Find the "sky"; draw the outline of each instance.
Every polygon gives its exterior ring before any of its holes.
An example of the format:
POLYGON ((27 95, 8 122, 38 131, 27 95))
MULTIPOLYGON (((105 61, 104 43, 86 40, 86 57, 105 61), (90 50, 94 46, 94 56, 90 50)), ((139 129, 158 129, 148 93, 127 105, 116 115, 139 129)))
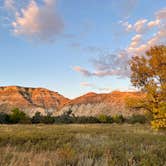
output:
POLYGON ((28 0, 24 1, 20 0, 0 0, 0 86, 16 85, 30 87, 42 87, 57 91, 67 97, 72 98, 82 95, 89 92, 104 93, 108 93, 115 90, 126 91, 130 91, 134 90, 130 82, 130 69, 128 63, 132 56, 138 55, 141 56, 147 50, 154 45, 166 43, 166 0, 74 0, 28 0))

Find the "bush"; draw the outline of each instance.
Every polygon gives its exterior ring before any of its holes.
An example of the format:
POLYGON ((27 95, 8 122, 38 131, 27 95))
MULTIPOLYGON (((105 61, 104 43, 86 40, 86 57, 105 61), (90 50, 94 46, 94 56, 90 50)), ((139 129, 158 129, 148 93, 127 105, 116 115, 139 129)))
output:
POLYGON ((21 111, 17 108, 13 109, 11 112, 13 113, 9 115, 9 119, 10 123, 14 123, 12 124, 19 123, 26 123, 24 124, 29 123, 31 122, 29 117, 23 112, 21 111))
POLYGON ((113 121, 113 120, 110 116, 104 115, 99 115, 98 119, 100 123, 112 123, 113 121))
POLYGON ((125 122, 125 117, 124 119, 123 115, 117 115, 113 117, 113 122, 116 123, 121 123, 125 122))
POLYGON ((37 123, 41 123, 42 121, 42 117, 40 112, 36 112, 34 116, 33 116, 31 120, 33 124, 34 123, 37 124, 37 123))
POLYGON ((66 124, 73 123, 73 117, 71 117, 67 115, 65 115, 65 114, 60 116, 54 117, 54 122, 57 123, 65 123, 66 124))
POLYGON ((31 118, 26 115, 23 119, 22 119, 17 123, 24 124, 31 124, 32 122, 31 123, 31 118))
POLYGON ((131 117, 127 119, 127 122, 131 124, 137 123, 141 123, 142 124, 146 123, 147 120, 145 116, 143 115, 132 115, 131 117))
POLYGON ((47 124, 53 124, 55 120, 55 118, 49 115, 45 116, 44 117, 43 115, 42 120, 41 122, 47 124))
POLYGON ((99 122, 98 118, 90 116, 90 117, 83 116, 81 117, 75 117, 73 121, 75 123, 83 123, 81 124, 90 123, 99 123, 100 121, 99 122))
POLYGON ((0 124, 8 124, 10 122, 9 119, 9 115, 5 113, 1 112, 0 113, 0 124))

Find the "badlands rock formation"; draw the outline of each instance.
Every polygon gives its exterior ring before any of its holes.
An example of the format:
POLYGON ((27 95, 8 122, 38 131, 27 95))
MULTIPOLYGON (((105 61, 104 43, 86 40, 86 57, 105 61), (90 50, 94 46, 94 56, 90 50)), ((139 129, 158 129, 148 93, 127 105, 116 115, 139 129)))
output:
POLYGON ((16 86, 9 86, 7 87, 0 87, 0 111, 8 113, 14 108, 18 108, 23 111, 30 116, 33 116, 37 111, 45 115, 49 112, 52 112, 54 116, 61 115, 67 111, 72 110, 72 114, 76 116, 97 116, 101 114, 112 115, 116 115, 121 114, 124 116, 129 116, 136 113, 141 113, 134 110, 128 110, 125 105, 126 98, 133 98, 143 96, 137 92, 114 92, 106 94, 102 94, 90 93, 87 94, 72 100, 68 99, 56 92, 51 91, 43 88, 28 88, 16 86))
POLYGON ((66 98, 56 92, 51 91, 43 88, 28 88, 16 86, 9 86, 7 87, 0 87, 0 111, 7 112, 9 113, 11 110, 12 109, 17 107, 26 113, 31 116, 36 112, 38 111, 42 113, 42 114, 46 114, 49 110, 49 112, 56 111, 66 103, 70 100, 66 98))
POLYGON ((66 103, 61 110, 57 112, 53 112, 56 114, 54 115, 59 115, 67 111, 68 110, 72 110, 72 114, 73 114, 76 116, 97 116, 101 114, 110 115, 117 115, 130 116, 133 114, 138 114, 143 113, 143 111, 139 112, 135 110, 130 110, 126 108, 126 99, 129 98, 137 98, 142 97, 141 93, 137 92, 125 92, 113 91, 115 92, 104 94, 89 93, 87 94, 82 96, 70 101, 71 102, 66 103))

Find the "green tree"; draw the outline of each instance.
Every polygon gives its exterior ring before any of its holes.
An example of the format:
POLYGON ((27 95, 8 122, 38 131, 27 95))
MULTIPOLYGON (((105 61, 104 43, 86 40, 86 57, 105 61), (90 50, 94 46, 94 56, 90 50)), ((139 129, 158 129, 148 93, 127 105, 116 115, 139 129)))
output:
POLYGON ((36 112, 34 116, 32 118, 32 123, 37 123, 35 124, 40 123, 41 123, 43 118, 40 112, 36 112))
POLYGON ((0 113, 0 124, 5 124, 9 123, 9 115, 5 113, 1 112, 0 113))
POLYGON ((166 128, 166 46, 162 45, 153 47, 148 51, 147 51, 145 55, 139 56, 135 56, 131 59, 130 63, 131 71, 131 81, 133 85, 142 91, 146 94, 146 97, 142 100, 135 102, 136 103, 131 106, 133 107, 141 109, 142 108, 151 112, 153 116, 152 125, 153 127, 158 128, 166 128))
POLYGON ((11 112, 13 113, 11 114, 10 115, 10 122, 13 123, 30 123, 30 119, 25 113, 21 111, 17 108, 13 109, 11 112))

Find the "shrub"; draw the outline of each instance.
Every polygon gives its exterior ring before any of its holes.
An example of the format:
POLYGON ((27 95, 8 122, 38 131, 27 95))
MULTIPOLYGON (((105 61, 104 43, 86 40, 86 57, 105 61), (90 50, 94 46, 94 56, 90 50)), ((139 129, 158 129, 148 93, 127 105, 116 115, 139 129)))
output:
POLYGON ((73 123, 73 117, 71 117, 68 115, 63 114, 63 115, 55 117, 54 118, 54 122, 57 123, 67 123, 65 124, 73 123))
POLYGON ((36 112, 34 116, 33 116, 31 120, 33 124, 34 123, 37 124, 37 123, 41 123, 42 121, 42 117, 40 112, 36 112))
POLYGON ((84 123, 82 124, 87 123, 99 123, 100 121, 99 122, 98 118, 90 116, 91 117, 83 116, 81 117, 75 117, 73 121, 75 123, 84 123))
POLYGON ((127 119, 128 123, 132 124, 137 123, 141 123, 142 124, 147 122, 145 121, 147 121, 145 116, 143 115, 132 115, 131 117, 127 119))
POLYGON ((112 123, 113 121, 113 120, 110 116, 104 115, 99 115, 98 119, 100 123, 112 123))
POLYGON ((146 111, 144 115, 145 115, 146 119, 147 122, 151 122, 153 119, 153 114, 150 112, 146 111))
POLYGON ((0 124, 8 124, 9 122, 9 115, 5 113, 1 112, 0 113, 0 124))
POLYGON ((53 117, 49 115, 45 116, 44 115, 41 122, 47 124, 53 124, 55 120, 54 117, 53 117))
POLYGON ((10 122, 15 124, 16 123, 30 123, 30 119, 25 113, 21 111, 17 108, 13 109, 11 112, 13 113, 9 115, 9 119, 11 120, 9 120, 10 122))
POLYGON ((113 117, 113 122, 116 123, 123 123, 125 121, 125 117, 124 119, 123 115, 117 115, 113 117))
POLYGON ((31 123, 31 118, 26 115, 24 118, 20 119, 21 120, 17 123, 24 124, 31 124, 32 122, 31 123))

